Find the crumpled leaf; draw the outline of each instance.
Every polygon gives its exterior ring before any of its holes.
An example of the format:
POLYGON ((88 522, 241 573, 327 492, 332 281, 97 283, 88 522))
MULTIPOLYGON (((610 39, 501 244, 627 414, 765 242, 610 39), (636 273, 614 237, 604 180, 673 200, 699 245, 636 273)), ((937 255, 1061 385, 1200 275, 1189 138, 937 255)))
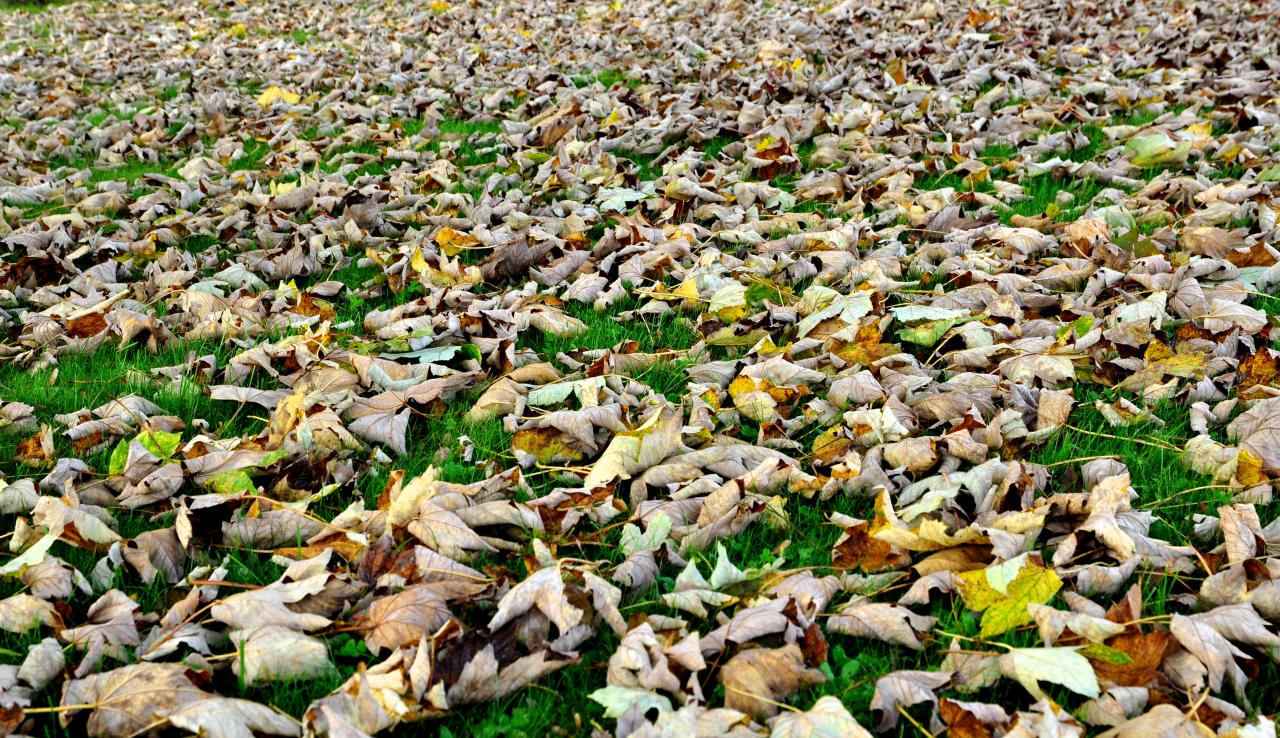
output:
POLYGON ((798 690, 823 682, 826 678, 820 671, 805 666, 802 652, 796 644, 790 644, 778 649, 751 649, 740 652, 725 663, 721 671, 720 679, 725 688, 725 705, 729 708, 760 717, 774 715, 778 709, 775 704, 798 690))

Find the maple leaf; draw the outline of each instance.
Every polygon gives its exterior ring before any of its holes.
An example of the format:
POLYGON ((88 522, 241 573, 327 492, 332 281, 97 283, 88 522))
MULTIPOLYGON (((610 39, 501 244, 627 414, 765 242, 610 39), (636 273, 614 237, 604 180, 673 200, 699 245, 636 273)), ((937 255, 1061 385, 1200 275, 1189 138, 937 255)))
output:
POLYGON ((1033 616, 1028 609, 1029 604, 1044 604, 1062 587, 1062 581, 1054 571, 1035 564, 1025 555, 981 570, 965 572, 957 575, 957 585, 967 607, 983 613, 980 634, 984 639, 1033 622, 1033 616))
POLYGON ((1077 647, 1057 647, 1053 648, 1033 648, 1013 649, 999 657, 1000 672, 1020 683, 1035 697, 1044 699, 1044 694, 1039 686, 1040 681, 1052 682, 1087 697, 1098 697, 1100 690, 1093 668, 1077 647))
POLYGON ((788 712, 776 717, 771 726, 770 738, 870 738, 871 734, 855 720, 838 698, 827 695, 819 698, 807 712, 788 712))
POLYGON ((725 703, 727 707, 758 716, 768 716, 777 713, 776 703, 798 690, 820 683, 826 679, 822 672, 805 666, 802 652, 797 645, 791 644, 779 649, 753 649, 740 652, 724 664, 720 674, 720 679, 725 688, 725 703))

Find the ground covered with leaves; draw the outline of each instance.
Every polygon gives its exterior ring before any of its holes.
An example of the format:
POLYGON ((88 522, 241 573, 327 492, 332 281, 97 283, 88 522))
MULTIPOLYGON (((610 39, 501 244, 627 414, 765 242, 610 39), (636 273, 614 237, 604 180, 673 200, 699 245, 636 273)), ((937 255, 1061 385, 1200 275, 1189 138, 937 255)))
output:
POLYGON ((954 736, 1274 736, 1280 678, 1280 525, 1272 495, 1280 473, 1280 55, 1276 3, 1195 0, 745 1, 178 2, 76 2, 0 8, 0 516, 0 735, 439 736, 954 736))

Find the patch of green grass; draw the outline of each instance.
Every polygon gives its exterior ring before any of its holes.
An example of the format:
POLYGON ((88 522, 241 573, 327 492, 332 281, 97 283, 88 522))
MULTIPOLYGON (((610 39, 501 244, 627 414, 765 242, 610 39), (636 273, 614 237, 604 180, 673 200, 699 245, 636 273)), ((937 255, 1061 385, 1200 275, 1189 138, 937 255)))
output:
MULTIPOLYGON (((687 349, 697 341, 696 333, 683 325, 677 313, 671 312, 652 317, 637 317, 629 321, 620 321, 613 315, 600 312, 591 307, 577 303, 568 303, 563 310, 587 324, 587 330, 579 336, 564 337, 530 331, 521 334, 519 346, 532 349, 550 360, 560 353, 570 353, 578 350, 611 348, 626 340, 636 340, 641 352, 650 353, 665 349, 687 349)), ((614 313, 626 311, 634 307, 633 301, 627 300, 611 308, 614 313)))
MULTIPOLYGON (((42 13, 51 8, 67 4, 71 0, 2 0, 0 4, 0 12, 10 12, 32 14, 42 13)), ((47 23, 41 23, 37 25, 37 33, 45 38, 49 38, 51 34, 51 29, 47 23)))
MULTIPOLYGON (((837 512, 856 517, 871 517, 874 500, 870 497, 838 496, 826 501, 805 498, 795 494, 786 496, 784 509, 789 519, 784 527, 774 527, 763 523, 749 527, 741 534, 725 540, 724 545, 731 560, 740 567, 763 566, 772 562, 779 556, 785 559, 787 568, 814 567, 825 572, 832 565, 832 551, 842 531, 840 527, 829 523, 831 513, 837 512)), ((714 564, 713 558, 707 563, 714 564)))
POLYGON ((1090 140, 1087 145, 1073 150, 1067 153, 1064 158, 1072 161, 1081 163, 1094 160, 1102 152, 1106 142, 1106 135, 1101 127, 1094 125, 1083 125, 1078 129, 1090 140))
POLYGON ((439 121, 439 129, 443 133, 474 135, 475 134, 491 134, 495 135, 501 133, 501 122, 493 120, 481 120, 450 118, 439 121))
POLYGON ((662 174, 660 165, 655 164, 656 154, 648 154, 619 149, 612 152, 615 156, 632 162, 635 166, 634 174, 638 182, 646 182, 655 180, 662 174))
POLYGON ((1055 213, 1054 219, 1058 221, 1072 220, 1084 211, 1093 199, 1104 189, 1104 185, 1093 179, 1062 178, 1049 174, 1024 179, 1020 183, 1028 199, 1013 204, 1002 215, 1002 221, 1008 224, 1014 215, 1032 217, 1044 215, 1052 209, 1055 213), (1056 202, 1059 192, 1069 192, 1073 197, 1072 201, 1064 206, 1058 206, 1056 202))
MULTIPOLYGON (((451 400, 442 412, 414 419, 410 422, 406 442, 412 453, 398 459, 394 466, 405 471, 406 480, 419 475, 430 465, 439 466, 444 480, 459 483, 472 483, 486 477, 478 464, 488 460, 495 460, 505 467, 514 466, 514 457, 511 452, 511 434, 507 432, 499 418, 477 422, 470 421, 465 417, 483 392, 478 388, 451 400), (465 461, 460 440, 465 435, 473 444, 475 454, 471 462, 465 461)), ((381 487, 371 482, 379 492, 381 487)))
POLYGON ((1016 147, 1006 144, 994 144, 986 146, 979 158, 985 161, 998 161, 1013 158, 1017 156, 1018 151, 1016 147))
POLYGON ((260 170, 267 155, 271 153, 271 148, 266 142, 251 138, 245 140, 243 148, 243 155, 233 161, 227 170, 232 171, 243 170, 256 171, 260 170))
POLYGON ((1113 118, 1112 125, 1118 125, 1142 127, 1150 124, 1160 117, 1160 114, 1145 110, 1132 110, 1126 114, 1113 118))
POLYGON ((1262 310, 1272 317, 1280 316, 1280 296, 1260 293, 1255 293, 1250 295, 1246 302, 1250 306, 1262 310))
POLYGON ((209 234, 193 234, 182 240, 179 246, 182 250, 195 253, 204 251, 220 243, 220 239, 216 236, 209 234))
POLYGON ((619 84, 632 89, 636 89, 641 85, 641 81, 627 76, 624 72, 614 69, 607 69, 596 72, 591 70, 585 70, 571 79, 576 88, 583 88, 595 82, 599 83, 607 89, 619 84))
POLYGON ((176 162, 168 161, 155 162, 143 161, 135 161, 112 167, 91 170, 89 183, 94 184, 109 181, 119 181, 132 182, 151 174, 159 174, 172 177, 176 175, 176 162))
POLYGON ((1218 164, 1210 176, 1214 180, 1238 180, 1243 179, 1249 168, 1244 165, 1235 163, 1229 164, 1218 164))
MULTIPOLYGON (((53 416, 94 408, 126 394, 135 393, 150 400, 170 414, 177 415, 189 423, 198 417, 207 420, 214 433, 235 434, 255 432, 262 426, 252 415, 255 411, 235 403, 215 401, 208 397, 202 385, 192 382, 173 383, 163 378, 158 385, 144 379, 152 368, 183 363, 191 350, 200 355, 211 353, 219 357, 220 367, 234 353, 218 344, 175 342, 152 354, 136 344, 122 348, 107 346, 95 353, 62 356, 56 365, 34 371, 11 364, 0 366, 0 397, 7 401, 21 401, 31 405, 42 422, 53 423, 53 416)), ((12 434, 0 434, 0 469, 30 473, 34 471, 15 466, 16 447, 23 437, 12 434)), ((60 454, 78 455, 55 429, 54 437, 60 454)), ((105 458, 98 458, 89 463, 105 468, 105 458)))
POLYGON ((718 158, 725 147, 740 139, 734 137, 720 134, 707 141, 703 142, 698 148, 703 152, 707 160, 713 160, 718 158))
MULTIPOLYGON (((334 323, 342 323, 349 320, 355 323, 354 330, 359 330, 365 315, 371 311, 390 308, 399 302, 403 302, 406 298, 391 293, 385 289, 379 298, 372 300, 352 296, 341 299, 334 305, 336 314, 334 323)), ((335 280, 341 282, 352 290, 358 290, 381 278, 382 270, 375 265, 359 266, 354 262, 334 271, 316 274, 315 282, 335 280)))
POLYGON ((686 371, 693 362, 683 359, 671 361, 660 361, 648 368, 636 374, 634 378, 644 383, 657 393, 661 394, 673 403, 678 403, 686 392, 688 379, 686 371))
POLYGON ((973 188, 965 180, 965 175, 952 172, 930 172, 917 177, 915 187, 922 191, 931 191, 950 188, 960 192, 994 192, 994 188, 989 181, 978 182, 973 188))
POLYGON ((113 106, 108 106, 101 109, 91 112, 84 116, 84 120, 94 127, 100 126, 110 118, 114 117, 118 120, 123 120, 130 117, 132 113, 131 109, 113 106))
POLYGON ((257 98, 264 88, 263 83, 259 80, 243 80, 235 84, 236 89, 246 96, 257 98))

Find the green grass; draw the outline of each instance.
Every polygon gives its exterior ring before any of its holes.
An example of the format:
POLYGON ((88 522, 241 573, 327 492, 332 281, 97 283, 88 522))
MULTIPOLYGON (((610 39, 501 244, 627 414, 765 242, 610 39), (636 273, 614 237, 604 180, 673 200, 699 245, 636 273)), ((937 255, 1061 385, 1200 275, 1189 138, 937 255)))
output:
MULTIPOLYGON (((200 385, 190 382, 174 385, 165 378, 158 378, 159 385, 146 381, 150 369, 183 363, 191 351, 198 356, 212 353, 219 358, 220 366, 237 352, 212 342, 200 343, 174 342, 152 354, 136 344, 122 349, 110 346, 91 354, 66 355, 60 358, 56 365, 33 371, 10 363, 0 366, 0 396, 7 400, 18 398, 36 408, 36 414, 41 417, 73 412, 82 408, 94 408, 127 392, 135 392, 187 419, 204 417, 212 422, 232 422, 225 403, 215 403, 202 393, 200 385), (57 380, 52 379, 56 370, 57 380)), ((243 429, 241 423, 227 426, 227 431, 243 429)))
POLYGON ((1085 146, 1073 150, 1067 153, 1064 158, 1072 161, 1081 163, 1094 160, 1102 153, 1106 144, 1106 135, 1100 126, 1087 124, 1079 127, 1079 131, 1088 138, 1089 143, 1085 146))
POLYGON ((588 69, 572 77, 573 84, 578 88, 583 88, 593 83, 597 82, 605 88, 609 89, 619 84, 632 89, 640 88, 641 80, 629 77, 623 71, 612 69, 593 71, 588 69))
POLYGON ((1017 147, 1005 144, 994 144, 986 146, 980 157, 983 161, 992 162, 1016 157, 1018 152, 1017 147))
POLYGON ((92 170, 89 182, 93 184, 108 181, 118 181, 133 182, 148 175, 157 174, 171 177, 176 176, 176 162, 155 162, 135 161, 108 168, 92 170))
MULTIPOLYGON (((29 14, 36 14, 41 13, 51 8, 67 4, 71 0, 3 0, 0 4, 0 12, 23 12, 29 14)), ((41 33, 47 38, 48 34, 47 30, 41 33)))
MULTIPOLYGON (((688 349, 697 339, 693 331, 683 325, 682 320, 674 311, 651 317, 638 315, 630 321, 622 321, 580 303, 568 303, 563 311, 587 324, 586 332, 578 336, 564 337, 529 331, 521 335, 519 346, 536 350, 539 354, 552 359, 559 353, 572 353, 579 350, 611 348, 626 340, 636 340, 641 352, 650 353, 665 349, 688 349)), ((612 306, 614 311, 623 312, 634 308, 636 303, 628 299, 612 306)))
POLYGON ((245 140, 243 155, 234 160, 227 169, 232 172, 242 170, 256 171, 260 169, 266 156, 271 153, 270 146, 265 142, 250 138, 245 140))
POLYGON ((1009 223, 1014 215, 1033 217, 1045 215, 1052 207, 1057 211, 1053 219, 1059 221, 1068 221, 1073 220, 1085 211, 1091 202, 1106 186, 1093 179, 1069 179, 1047 174, 1030 178, 1020 182, 1024 194, 1029 198, 1012 204, 1006 212, 1002 213, 1002 222, 1009 223), (1073 195, 1073 201, 1061 207, 1056 205, 1056 199, 1061 191, 1073 195))

